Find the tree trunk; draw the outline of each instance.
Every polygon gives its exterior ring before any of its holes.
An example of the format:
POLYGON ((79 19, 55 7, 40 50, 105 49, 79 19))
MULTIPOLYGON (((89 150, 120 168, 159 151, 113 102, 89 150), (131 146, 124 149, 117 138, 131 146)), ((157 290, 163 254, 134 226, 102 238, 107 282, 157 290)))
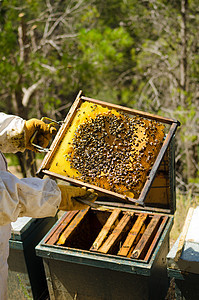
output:
MULTIPOLYGON (((187 52, 187 19, 188 3, 189 5, 188 0, 181 0, 181 16, 182 20, 181 25, 181 38, 182 44, 181 55, 180 72, 181 70, 180 76, 181 90, 180 101, 181 99, 181 104, 185 110, 187 106, 186 99, 186 94, 189 90, 187 79, 188 57, 187 52)), ((187 182, 189 183, 191 178, 192 179, 196 178, 197 174, 197 169, 195 160, 196 156, 196 150, 193 144, 191 144, 187 136, 187 140, 185 143, 186 162, 187 172, 187 182)))
MULTIPOLYGON (((13 94, 12 95, 12 103, 14 110, 14 114, 15 114, 26 120, 28 117, 28 105, 26 106, 23 105, 23 96, 24 94, 22 88, 24 79, 22 74, 19 73, 17 82, 15 90, 13 94)), ((29 150, 25 150, 23 153, 19 152, 16 154, 19 161, 20 166, 23 177, 26 177, 35 176, 36 170, 36 168, 35 153, 29 150)), ((20 58, 20 62, 25 62, 28 54, 28 50, 25 46, 26 42, 26 31, 25 29, 26 25, 24 19, 24 15, 22 12, 19 16, 21 21, 19 26, 18 29, 18 38, 19 46, 20 58)))
MULTIPOLYGON (((36 171, 36 167, 35 154, 31 151, 26 149, 24 153, 19 152, 16 154, 19 161, 20 166, 23 177, 26 177, 35 176, 36 171)), ((15 92, 12 96, 12 100, 15 112, 15 114, 26 120, 28 116, 28 109, 22 105, 22 90, 20 82, 20 79, 19 81, 15 92)))
POLYGON ((22 154, 22 152, 17 152, 17 154, 16 154, 18 158, 22 174, 23 174, 23 177, 31 177, 35 176, 37 170, 35 157, 35 153, 29 150, 25 150, 22 154))
POLYGON ((186 104, 186 100, 187 82, 187 14, 188 4, 188 0, 181 0, 181 20, 182 18, 181 25, 181 40, 182 44, 181 53, 180 72, 180 77, 181 91, 180 96, 181 104, 184 108, 186 104))

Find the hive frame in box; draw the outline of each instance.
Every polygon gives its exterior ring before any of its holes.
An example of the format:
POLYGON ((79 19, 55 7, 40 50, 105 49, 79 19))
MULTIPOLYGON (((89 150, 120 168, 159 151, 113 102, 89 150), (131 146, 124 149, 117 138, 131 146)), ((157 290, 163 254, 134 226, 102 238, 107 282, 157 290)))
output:
MULTIPOLYGON (((119 209, 115 209, 111 211, 109 210, 110 214, 104 225, 98 233, 97 237, 88 251, 95 253, 100 256, 107 254, 112 257, 130 260, 133 261, 137 261, 144 263, 149 263, 153 253, 166 227, 171 225, 171 221, 167 215, 156 214, 151 214, 143 212, 130 211, 126 212, 119 209), (118 240, 121 239, 121 235, 126 232, 128 227, 129 234, 125 239, 123 245, 119 247, 118 253, 113 254, 111 247, 115 247, 118 240), (137 221, 134 221, 133 227, 129 230, 132 225, 132 219, 137 217, 137 221), (134 250, 130 252, 130 248, 134 245, 134 250), (123 212, 123 216, 119 221, 119 217, 123 212), (150 218, 149 223, 145 221, 150 218), (117 226, 114 222, 118 222, 117 226), (131 226, 127 225, 131 222, 131 226)), ((59 224, 51 229, 49 233, 42 242, 42 245, 59 247, 60 246, 71 251, 79 249, 64 244, 73 236, 75 231, 78 229, 88 216, 89 212, 91 212, 89 208, 79 211, 70 211, 64 214, 60 220, 59 224)))
POLYGON ((74 185, 80 186, 84 186, 88 188, 91 188, 99 192, 112 197, 117 198, 126 202, 128 208, 128 204, 138 204, 144 207, 144 202, 152 184, 154 180, 157 171, 163 159, 165 153, 171 143, 177 128, 180 123, 176 120, 159 116, 128 108, 117 105, 94 99, 86 97, 81 95, 83 91, 80 91, 77 96, 71 108, 55 138, 51 145, 50 150, 46 155, 38 172, 37 171, 37 176, 42 177, 46 175, 59 179, 66 181, 74 185), (87 183, 81 181, 76 179, 58 174, 49 170, 51 161, 65 134, 70 126, 73 119, 78 109, 83 101, 88 101, 88 102, 96 104, 125 113, 132 115, 135 115, 152 120, 155 120, 165 124, 170 125, 169 131, 165 138, 162 146, 153 165, 144 185, 142 189, 138 199, 127 197, 124 195, 87 183))

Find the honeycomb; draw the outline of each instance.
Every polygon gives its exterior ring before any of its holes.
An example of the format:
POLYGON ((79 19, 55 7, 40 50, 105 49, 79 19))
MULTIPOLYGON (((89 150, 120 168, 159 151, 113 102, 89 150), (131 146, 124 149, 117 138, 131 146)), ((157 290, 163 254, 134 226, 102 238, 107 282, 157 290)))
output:
POLYGON ((112 109, 85 101, 81 105, 77 112, 56 153, 51 164, 50 171, 73 178, 132 198, 138 198, 145 182, 148 174, 160 150, 165 134, 165 128, 163 124, 154 120, 150 120, 137 115, 132 117, 112 109))

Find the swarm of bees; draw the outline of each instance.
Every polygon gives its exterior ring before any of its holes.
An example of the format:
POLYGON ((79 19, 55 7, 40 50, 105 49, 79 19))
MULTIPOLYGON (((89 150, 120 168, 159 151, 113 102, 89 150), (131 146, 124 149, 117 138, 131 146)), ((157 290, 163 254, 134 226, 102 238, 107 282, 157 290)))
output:
POLYGON ((131 117, 122 113, 115 113, 111 110, 107 110, 100 113, 96 113, 93 117, 87 118, 76 127, 70 145, 70 149, 65 156, 66 161, 70 164, 70 168, 77 171, 75 178, 84 182, 92 184, 106 189, 121 194, 131 197, 138 198, 147 176, 154 162, 161 147, 165 135, 164 130, 164 125, 155 120, 151 120, 138 116, 131 117))

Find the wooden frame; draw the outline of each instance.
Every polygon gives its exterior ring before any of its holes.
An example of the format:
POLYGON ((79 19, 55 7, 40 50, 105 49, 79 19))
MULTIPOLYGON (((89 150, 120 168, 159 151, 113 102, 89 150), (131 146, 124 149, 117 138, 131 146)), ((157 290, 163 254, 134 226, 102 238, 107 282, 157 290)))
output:
POLYGON ((132 109, 109 103, 86 97, 82 96, 80 91, 61 127, 54 140, 50 148, 50 150, 45 157, 39 170, 36 174, 40 177, 47 175, 59 179, 66 181, 74 185, 81 186, 85 186, 94 189, 98 192, 119 199, 121 199, 128 204, 138 204, 144 207, 144 202, 152 184, 154 180, 157 171, 169 146, 177 128, 179 126, 179 122, 170 118, 166 118, 155 115, 132 109), (170 126, 170 128, 161 148, 143 187, 138 199, 131 198, 121 194, 107 190, 106 189, 65 176, 49 171, 50 165, 53 157, 62 140, 70 125, 78 109, 83 101, 87 101, 107 107, 116 109, 118 111, 124 112, 133 115, 138 115, 152 120, 156 120, 160 122, 164 123, 170 126))
MULTIPOLYGON (((165 216, 160 214, 154 214, 142 212, 139 213, 134 211, 124 211, 116 208, 112 210, 105 223, 99 231, 89 250, 96 254, 108 254, 121 257, 125 257, 130 259, 142 261, 147 263, 151 257, 158 242, 159 241, 169 219, 169 216, 165 216)), ((92 214, 93 209, 87 209, 80 211, 67 212, 60 221, 58 226, 54 228, 46 239, 45 244, 53 246, 60 246, 68 249, 67 242, 72 239, 76 239, 75 234, 81 228, 81 224, 85 221, 89 214, 92 214)))

